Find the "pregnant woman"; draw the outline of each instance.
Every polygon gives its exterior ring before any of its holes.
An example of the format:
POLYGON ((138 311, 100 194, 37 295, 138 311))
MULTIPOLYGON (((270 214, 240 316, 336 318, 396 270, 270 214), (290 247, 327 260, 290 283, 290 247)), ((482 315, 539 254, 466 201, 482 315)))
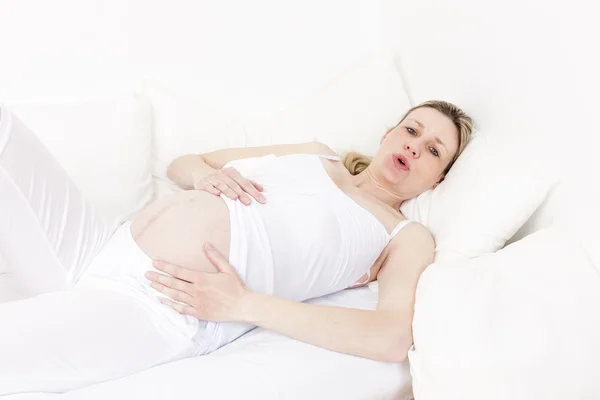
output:
POLYGON ((258 322, 240 318, 204 320, 177 311, 179 305, 166 297, 186 301, 185 294, 159 284, 171 282, 162 275, 146 274, 156 259, 190 273, 217 273, 218 253, 225 254, 248 291, 286 301, 301 301, 379 280, 379 303, 375 312, 332 307, 326 320, 317 306, 308 306, 303 324, 286 326, 286 315, 266 326, 318 346, 380 360, 401 361, 412 342, 411 327, 414 292, 419 275, 433 259, 433 238, 424 226, 408 221, 399 211, 402 202, 438 185, 468 142, 473 123, 460 109, 446 102, 431 101, 412 108, 398 124, 383 135, 380 148, 372 160, 352 152, 342 160, 324 144, 312 143, 221 150, 206 154, 181 156, 172 163, 167 174, 184 190, 151 203, 131 221, 121 222, 105 219, 88 203, 41 143, 5 106, 0 109, 0 248, 17 278, 32 296, 23 300, 0 304, 0 395, 25 392, 62 392, 134 373, 158 364, 212 352, 248 331, 258 322), (353 332, 352 345, 335 339, 332 318, 353 332), (215 251, 207 251, 206 242, 213 244, 215 251))

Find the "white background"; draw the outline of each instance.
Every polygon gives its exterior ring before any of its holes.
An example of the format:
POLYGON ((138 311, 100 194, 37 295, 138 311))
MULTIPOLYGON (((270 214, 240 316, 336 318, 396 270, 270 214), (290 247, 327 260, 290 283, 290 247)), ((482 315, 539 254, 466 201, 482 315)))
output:
MULTIPOLYGON (((533 0, 495 2, 471 0, 308 0, 302 1, 180 0, 3 0, 0 4, 0 100, 7 102, 57 102, 105 96, 136 87, 140 79, 150 78, 244 120, 265 118, 301 100, 365 57, 377 51, 393 52, 413 103, 435 97, 455 102, 473 115, 480 130, 510 138, 513 146, 526 148, 534 155, 552 161, 549 166, 568 178, 567 194, 578 207, 587 202, 590 211, 600 196, 598 177, 600 65, 597 41, 600 35, 594 1, 553 2, 533 0)), ((572 210, 561 204, 563 215, 569 219, 572 210)))

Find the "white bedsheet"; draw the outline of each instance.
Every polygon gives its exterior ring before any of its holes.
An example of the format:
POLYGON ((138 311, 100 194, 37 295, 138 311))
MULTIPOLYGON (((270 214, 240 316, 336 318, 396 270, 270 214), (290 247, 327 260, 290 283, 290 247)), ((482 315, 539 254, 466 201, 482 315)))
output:
MULTIPOLYGON (((400 399, 400 394, 411 384, 408 363, 398 364, 383 363, 329 351, 291 339, 278 334, 257 328, 234 342, 217 351, 206 356, 187 359, 160 366, 120 379, 92 386, 60 395, 39 393, 0 396, 1 400, 32 400, 52 398, 70 399, 103 400, 108 398, 156 400, 239 399, 370 399, 400 399)), ((344 291, 310 301, 317 304, 374 309, 377 302, 377 284, 372 284, 368 287, 344 291)))

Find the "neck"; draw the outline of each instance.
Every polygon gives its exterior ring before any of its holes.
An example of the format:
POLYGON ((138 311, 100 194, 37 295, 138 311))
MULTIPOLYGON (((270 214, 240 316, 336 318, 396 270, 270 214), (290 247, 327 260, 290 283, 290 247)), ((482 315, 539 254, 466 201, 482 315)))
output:
POLYGON ((356 175, 352 176, 352 184, 357 188, 368 192, 373 196, 387 204, 395 210, 399 210, 403 202, 409 198, 397 193, 395 193, 389 190, 389 185, 386 185, 371 172, 370 168, 367 167, 364 171, 356 175))

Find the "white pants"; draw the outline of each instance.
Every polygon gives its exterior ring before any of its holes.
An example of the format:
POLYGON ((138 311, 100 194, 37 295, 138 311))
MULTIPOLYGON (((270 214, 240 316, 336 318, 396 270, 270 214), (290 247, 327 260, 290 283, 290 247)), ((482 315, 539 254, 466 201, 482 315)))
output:
POLYGON ((191 356, 194 352, 194 343, 183 335, 169 335, 157 328, 151 316, 141 304, 129 296, 105 290, 72 290, 73 286, 118 226, 118 221, 107 220, 85 199, 63 170, 34 135, 4 107, 0 107, 0 249, 16 277, 32 298, 0 304, 0 395, 28 392, 62 392, 127 375, 163 363, 191 356))

